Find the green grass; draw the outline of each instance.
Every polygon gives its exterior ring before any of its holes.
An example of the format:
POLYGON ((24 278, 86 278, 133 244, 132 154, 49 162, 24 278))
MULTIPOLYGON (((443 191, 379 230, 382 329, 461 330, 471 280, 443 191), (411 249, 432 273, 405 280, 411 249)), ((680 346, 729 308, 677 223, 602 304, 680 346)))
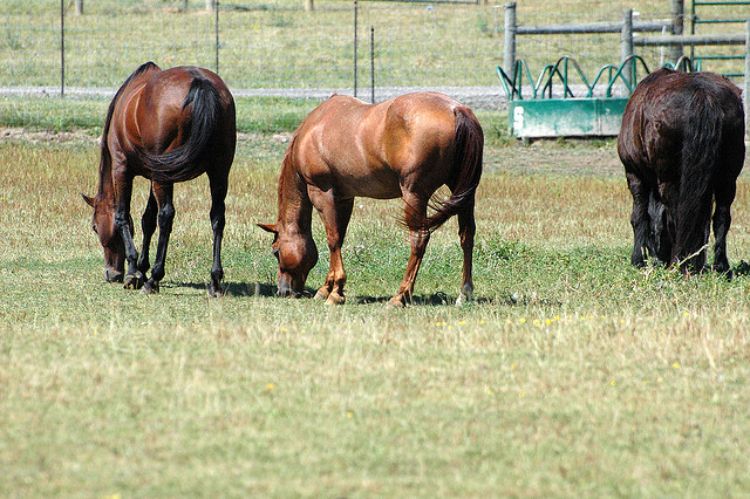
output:
MULTIPOLYGON (((43 98, 37 97, 0 96, 0 122, 3 126, 59 132, 74 130, 82 130, 92 135, 100 135, 111 97, 105 98, 88 97, 84 98, 68 97, 64 99, 55 96, 43 98)), ((272 133, 293 131, 301 121, 319 102, 311 99, 294 99, 267 97, 240 98, 236 98, 238 131, 246 133, 272 133)))
MULTIPOLYGON (((0 96, 0 126, 24 129, 30 131, 41 131, 58 133, 76 131, 97 138, 101 133, 110 99, 104 97, 68 98, 62 99, 56 97, 0 96)), ((235 99, 237 111, 237 127, 239 132, 254 134, 273 134, 293 132, 305 116, 321 102, 314 99, 300 99, 265 97, 240 97, 235 99)), ((507 114, 479 109, 476 114, 485 122, 486 141, 493 144, 509 144, 512 140, 507 131, 507 114)))
MULTIPOLYGON (((357 200, 344 252, 348 276, 348 304, 337 308, 312 301, 271 297, 276 271, 268 236, 253 225, 275 220, 275 180, 285 144, 264 131, 277 129, 267 124, 242 137, 230 181, 224 259, 230 295, 214 301, 205 296, 210 260, 209 195, 205 178, 175 187, 176 220, 161 295, 146 296, 103 282, 101 249, 90 227, 90 211, 77 194, 94 192, 98 151, 93 140, 28 141, 22 137, 0 141, 0 388, 0 495, 173 496, 488 496, 492 495, 719 496, 750 494, 748 473, 750 380, 750 282, 742 267, 732 282, 710 273, 688 279, 658 267, 638 271, 629 266, 629 199, 612 141, 515 144, 498 135, 489 141, 477 209, 476 302, 460 309, 450 305, 458 290, 461 261, 454 220, 432 237, 417 285, 418 303, 401 311, 385 309, 383 301, 396 291, 408 254, 405 234, 397 225, 398 201, 357 200)), ((735 267, 750 251, 750 183, 741 179, 728 252, 735 267)), ((314 228, 322 258, 307 282, 313 288, 324 280, 327 254, 319 221, 314 228)), ((146 182, 137 180, 133 205, 136 220, 145 203, 146 182)), ((504 118, 488 113, 481 116, 486 131, 504 118)), ((81 115, 98 110, 103 103, 82 103, 81 115)), ((269 111, 243 104, 244 112, 272 116, 269 111)), ((288 103, 289 114, 301 112, 302 103, 288 103)))

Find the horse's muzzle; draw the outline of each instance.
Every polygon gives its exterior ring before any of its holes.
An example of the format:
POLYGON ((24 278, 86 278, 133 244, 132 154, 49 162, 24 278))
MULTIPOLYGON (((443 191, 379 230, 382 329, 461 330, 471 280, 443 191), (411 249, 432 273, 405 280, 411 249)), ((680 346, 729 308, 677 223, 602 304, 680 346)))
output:
POLYGON ((106 281, 111 283, 114 282, 123 282, 123 272, 118 271, 110 268, 105 268, 104 273, 104 277, 106 281))

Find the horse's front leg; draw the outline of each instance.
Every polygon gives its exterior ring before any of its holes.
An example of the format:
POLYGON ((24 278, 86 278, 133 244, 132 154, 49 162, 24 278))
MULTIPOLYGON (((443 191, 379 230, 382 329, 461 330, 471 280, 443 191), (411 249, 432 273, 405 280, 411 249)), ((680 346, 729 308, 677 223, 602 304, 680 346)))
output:
POLYGON ((130 206, 132 190, 132 183, 133 179, 131 175, 127 173, 125 168, 118 168, 114 176, 115 192, 115 225, 122 240, 128 265, 127 271, 123 281, 124 287, 128 289, 139 289, 143 284, 143 275, 137 271, 137 262, 138 254, 133 240, 132 229, 132 220, 130 214, 130 206))
POLYGON ((211 284, 209 285, 208 294, 213 297, 217 297, 223 295, 223 289, 221 284, 224 274, 221 259, 221 249, 225 224, 225 202, 228 186, 227 175, 222 175, 214 174, 209 176, 210 187, 212 200, 210 215, 211 224, 213 232, 213 245, 212 252, 213 262, 211 272, 211 284))
POLYGON ((137 265, 138 270, 144 277, 150 267, 149 255, 151 239, 156 229, 157 223, 157 216, 158 208, 156 200, 153 193, 153 189, 150 190, 148 202, 141 219, 141 227, 143 235, 142 250, 138 258, 137 265))
POLYGON ((149 294, 159 292, 159 283, 165 274, 165 263, 169 238, 171 233, 175 210, 172 203, 173 193, 173 184, 163 184, 152 181, 152 190, 154 194, 158 208, 157 221, 159 233, 156 256, 150 279, 144 285, 143 292, 149 294))
POLYGON ((414 285, 424 254, 425 250, 430 238, 430 232, 422 227, 426 218, 427 200, 413 193, 404 193, 403 197, 405 204, 405 221, 410 230, 410 236, 411 253, 404 276, 398 292, 389 301, 388 306, 402 307, 411 301, 414 285))
POLYGON ((343 304, 345 300, 344 290, 346 278, 341 250, 353 208, 354 199, 348 199, 344 200, 336 199, 333 190, 323 191, 313 187, 309 187, 308 192, 311 201, 318 211, 325 227, 330 257, 330 265, 325 284, 316 292, 315 299, 325 300, 329 304, 343 304))

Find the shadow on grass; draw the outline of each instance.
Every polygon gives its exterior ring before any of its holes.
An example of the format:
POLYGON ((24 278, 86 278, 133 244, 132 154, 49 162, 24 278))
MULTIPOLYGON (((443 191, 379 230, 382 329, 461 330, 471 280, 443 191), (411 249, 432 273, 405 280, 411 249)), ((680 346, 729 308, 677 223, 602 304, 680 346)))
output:
MULTIPOLYGON (((428 295, 412 295, 411 306, 439 306, 454 305, 458 297, 439 292, 428 295)), ((377 296, 361 295, 356 297, 353 303, 360 304, 387 303, 391 298, 391 296, 377 296)), ((489 298, 481 297, 472 299, 472 303, 481 304, 492 304, 493 300, 489 298)))
MULTIPOLYGON (((268 283, 252 282, 223 282, 225 295, 230 296, 239 296, 243 297, 254 296, 260 296, 267 297, 276 296, 276 286, 268 283)), ((168 284, 162 284, 163 287, 176 288, 182 287, 186 288, 202 290, 208 293, 208 282, 172 282, 168 284)))
POLYGON ((744 260, 742 260, 732 269, 732 273, 734 277, 750 275, 750 263, 744 260))

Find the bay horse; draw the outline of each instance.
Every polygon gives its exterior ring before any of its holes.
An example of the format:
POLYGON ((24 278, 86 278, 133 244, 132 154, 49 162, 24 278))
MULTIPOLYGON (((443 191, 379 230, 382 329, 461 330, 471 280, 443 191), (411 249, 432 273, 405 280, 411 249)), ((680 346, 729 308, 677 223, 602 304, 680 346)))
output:
POLYGON ((173 205, 173 183, 194 179, 205 172, 208 176, 212 202, 209 216, 213 232, 213 263, 208 293, 214 297, 222 294, 223 269, 221 262, 221 246, 225 221, 225 199, 228 187, 228 175, 233 161, 236 143, 235 105, 232 95, 220 77, 209 70, 196 67, 179 67, 163 70, 153 63, 148 61, 131 74, 117 91, 108 108, 101 141, 98 190, 94 198, 82 194, 84 201, 94 209, 92 227, 104 249, 105 279, 109 282, 123 281, 125 288, 135 289, 142 288, 145 293, 158 293, 160 280, 164 277, 167 248, 175 212, 173 205), (143 247, 139 258, 133 239, 133 222, 129 212, 133 179, 137 174, 151 181, 148 203, 142 217, 143 247), (149 245, 158 223, 159 232, 155 261, 150 280, 145 277, 149 267, 149 245), (123 275, 125 260, 128 264, 127 274, 123 275))
POLYGON ((344 288, 346 280, 341 251, 356 196, 383 199, 402 198, 405 205, 403 222, 410 232, 411 253, 401 285, 388 304, 400 307, 410 301, 418 271, 431 233, 452 216, 457 214, 463 257, 463 278, 458 304, 472 298, 472 257, 475 229, 474 209, 475 193, 481 177, 484 136, 478 120, 470 109, 445 95, 437 93, 411 93, 372 106, 349 96, 334 95, 311 112, 296 130, 284 156, 278 187, 278 216, 276 224, 257 224, 275 235, 272 248, 279 264, 278 294, 282 296, 298 296, 303 293, 308 273, 317 264, 318 254, 311 232, 311 215, 313 206, 319 213, 325 226, 330 254, 330 267, 324 284, 314 296, 331 304, 342 304, 345 300, 344 288), (449 199, 433 202, 435 212, 428 216, 428 204, 435 191, 445 184, 453 191, 449 199))
POLYGON ((728 79, 712 73, 684 73, 661 68, 647 77, 638 84, 626 107, 618 140, 618 153, 625 169, 628 186, 633 198, 631 221, 634 234, 634 242, 631 261, 634 266, 643 266, 648 252, 669 265, 679 265, 683 273, 703 271, 705 264, 712 205, 714 199, 713 227, 715 240, 713 269, 719 272, 729 272, 730 268, 726 253, 726 239, 731 221, 730 208, 736 194, 736 179, 742 170, 745 152, 744 137, 744 116, 740 90, 728 79))

